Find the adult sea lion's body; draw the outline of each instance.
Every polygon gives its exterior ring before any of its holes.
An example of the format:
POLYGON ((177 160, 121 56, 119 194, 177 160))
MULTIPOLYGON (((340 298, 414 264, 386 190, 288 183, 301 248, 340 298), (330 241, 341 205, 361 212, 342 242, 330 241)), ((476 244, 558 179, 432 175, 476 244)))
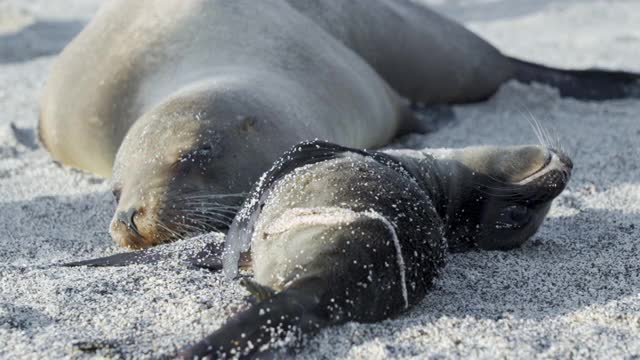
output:
MULTIPOLYGON (((109 176, 113 165, 113 181, 119 204, 112 226, 112 237, 121 244, 138 247, 151 245, 201 224, 173 225, 183 209, 167 208, 167 202, 180 205, 204 194, 237 193, 246 191, 279 154, 298 141, 318 137, 357 147, 382 146, 406 125, 403 100, 363 61, 307 18, 280 1, 257 2, 249 1, 189 1, 166 1, 116 1, 107 5, 65 51, 53 69, 43 103, 41 138, 54 157, 65 163, 109 176), (71 142, 69 133, 76 134, 71 142)), ((226 213, 213 220, 225 221, 226 213)))
POLYGON ((606 72, 578 73, 563 72, 512 60, 461 26, 413 2, 401 0, 313 1, 302 0, 234 1, 137 1, 115 0, 107 3, 79 36, 63 52, 53 68, 43 97, 39 136, 56 161, 111 177, 118 206, 110 229, 113 239, 124 246, 144 247, 228 224, 240 197, 211 198, 212 194, 244 193, 279 154, 298 141, 320 137, 342 145, 363 148, 382 146, 401 131, 419 130, 407 107, 410 102, 455 103, 480 100, 489 97, 502 83, 511 78, 552 83, 568 95, 598 98, 628 96, 636 75, 618 73, 613 82, 606 72), (584 94, 583 88, 573 86, 586 76, 593 93, 584 94))

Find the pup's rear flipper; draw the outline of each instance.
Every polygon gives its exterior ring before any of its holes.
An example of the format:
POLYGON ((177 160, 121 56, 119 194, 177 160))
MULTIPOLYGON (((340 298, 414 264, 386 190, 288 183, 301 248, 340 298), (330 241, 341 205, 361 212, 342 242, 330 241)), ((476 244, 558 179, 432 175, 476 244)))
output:
POLYGON ((603 100, 627 98, 640 98, 640 74, 621 71, 610 71, 598 69, 576 70, 567 70, 557 69, 512 58, 516 68, 514 78, 519 81, 528 84, 535 82, 548 85, 557 88, 562 96, 585 100, 603 100))
POLYGON ((303 335, 315 333, 320 329, 329 325, 328 317, 323 313, 319 295, 322 291, 322 284, 320 280, 311 280, 296 289, 289 288, 262 301, 230 319, 221 328, 194 345, 187 348, 178 355, 182 358, 187 359, 202 358, 206 357, 214 359, 225 358, 247 358, 258 352, 273 350, 277 346, 279 341, 288 340, 293 335, 295 340, 299 341, 303 335))

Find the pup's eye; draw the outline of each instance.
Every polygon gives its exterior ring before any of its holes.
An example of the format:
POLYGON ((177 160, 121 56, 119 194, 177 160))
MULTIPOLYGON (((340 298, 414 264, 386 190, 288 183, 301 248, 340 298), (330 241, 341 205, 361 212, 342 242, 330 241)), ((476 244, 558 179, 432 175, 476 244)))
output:
POLYGON ((510 224, 514 226, 519 227, 526 225, 530 219, 530 212, 528 208, 524 206, 518 205, 513 205, 505 208, 500 212, 499 221, 501 222, 510 224))

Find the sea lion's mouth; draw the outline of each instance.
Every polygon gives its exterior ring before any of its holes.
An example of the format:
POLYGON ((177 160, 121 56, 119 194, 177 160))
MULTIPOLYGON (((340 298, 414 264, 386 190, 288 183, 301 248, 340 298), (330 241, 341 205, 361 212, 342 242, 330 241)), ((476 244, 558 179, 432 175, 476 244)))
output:
POLYGON ((563 184, 564 186, 569 179, 573 166, 573 164, 569 157, 563 153, 553 148, 548 148, 546 151, 546 156, 545 163, 535 172, 515 184, 520 185, 525 185, 537 182, 542 181, 553 173, 558 172, 563 180, 563 184))

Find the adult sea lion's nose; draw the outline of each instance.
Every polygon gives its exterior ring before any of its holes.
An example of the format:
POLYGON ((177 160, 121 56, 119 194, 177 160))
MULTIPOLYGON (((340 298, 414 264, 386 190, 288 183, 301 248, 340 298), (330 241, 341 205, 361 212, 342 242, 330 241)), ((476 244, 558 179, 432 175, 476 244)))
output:
POLYGON ((134 217, 137 213, 139 211, 135 208, 130 208, 129 210, 123 211, 118 212, 117 216, 117 220, 127 226, 128 229, 136 234, 136 235, 141 236, 136 225, 134 221, 134 217))

